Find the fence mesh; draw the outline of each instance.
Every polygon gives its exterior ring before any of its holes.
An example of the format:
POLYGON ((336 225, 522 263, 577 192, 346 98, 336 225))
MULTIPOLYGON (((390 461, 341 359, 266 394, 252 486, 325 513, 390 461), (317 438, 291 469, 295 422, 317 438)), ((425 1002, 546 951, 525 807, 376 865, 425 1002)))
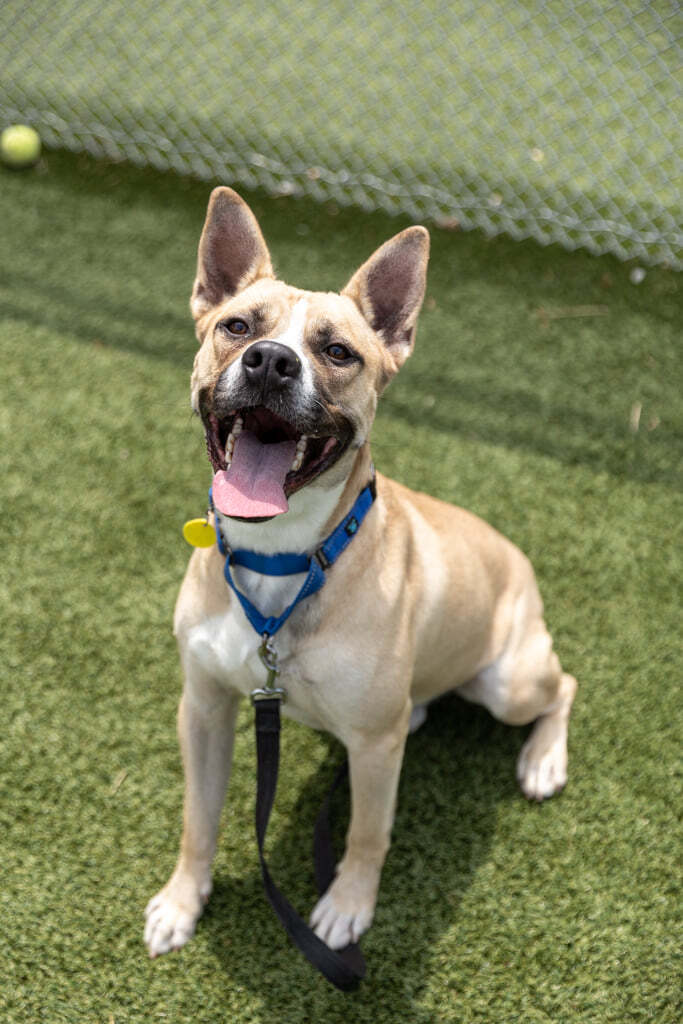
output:
POLYGON ((0 7, 0 121, 33 123, 47 144, 227 182, 405 214, 450 226, 475 227, 639 260, 681 267, 679 122, 680 6, 672 2, 613 3, 606 0, 504 0, 488 3, 466 0, 348 4, 346 0, 191 4, 177 0, 4 0, 0 7))

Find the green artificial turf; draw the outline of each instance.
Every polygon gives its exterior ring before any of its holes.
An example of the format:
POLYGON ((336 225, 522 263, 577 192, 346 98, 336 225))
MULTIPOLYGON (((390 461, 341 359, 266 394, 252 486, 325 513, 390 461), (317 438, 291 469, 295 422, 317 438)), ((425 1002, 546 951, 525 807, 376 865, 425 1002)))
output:
MULTIPOLYGON (((208 187, 190 181, 51 153, 35 172, 0 174, 0 288, 2 525, 0 676, 2 695, 0 839, 3 972, 0 1017, 9 1022, 235 1022, 411 1022, 674 1022, 680 1019, 677 975, 680 845, 675 813, 679 762, 681 443, 680 298, 674 274, 659 268, 633 286, 627 264, 471 234, 435 232, 428 294, 415 354, 382 400, 373 449, 380 470, 482 514, 524 548, 535 563, 560 657, 581 682, 570 729, 570 782, 563 795, 541 806, 527 804, 517 790, 513 766, 527 730, 500 726, 484 711, 447 697, 408 744, 394 832, 375 923, 363 942, 369 975, 357 994, 343 995, 330 988, 289 945, 262 893, 253 834, 254 759, 249 708, 240 717, 234 774, 215 867, 215 893, 194 939, 182 952, 149 962, 141 938, 143 907, 173 867, 179 837, 182 781, 173 721, 181 683, 170 625, 175 595, 189 554, 179 532, 184 518, 203 513, 210 472, 199 425, 189 414, 188 379, 195 345, 187 305, 208 187)), ((406 222, 256 195, 250 197, 284 278, 305 287, 339 288, 372 249, 406 222)), ((286 722, 281 782, 269 837, 271 869, 302 912, 314 901, 310 841, 315 813, 342 752, 333 740, 286 722)))

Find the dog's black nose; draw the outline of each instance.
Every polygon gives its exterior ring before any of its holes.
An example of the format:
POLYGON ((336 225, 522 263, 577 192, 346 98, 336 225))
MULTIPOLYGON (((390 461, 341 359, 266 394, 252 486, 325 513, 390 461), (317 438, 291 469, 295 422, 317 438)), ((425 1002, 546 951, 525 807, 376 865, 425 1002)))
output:
POLYGON ((265 392, 271 389, 281 389, 300 376, 302 368, 301 360, 292 349, 275 341, 265 340, 251 345, 242 356, 243 371, 248 382, 265 392))

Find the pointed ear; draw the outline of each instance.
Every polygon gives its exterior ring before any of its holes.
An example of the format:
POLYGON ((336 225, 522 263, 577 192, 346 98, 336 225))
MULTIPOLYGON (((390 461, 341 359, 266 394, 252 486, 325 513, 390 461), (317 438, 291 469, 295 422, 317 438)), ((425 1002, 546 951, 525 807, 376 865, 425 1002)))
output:
POLYGON ((351 297, 371 327, 380 335, 399 367, 413 349, 417 318, 423 301, 426 283, 426 272, 429 254, 429 235, 425 227, 415 226, 406 229, 383 244, 355 273, 341 294, 351 297))
POLYGON ((255 217, 250 208, 238 194, 228 187, 217 187, 211 193, 205 222, 199 245, 197 271, 190 304, 193 316, 197 318, 224 299, 239 292, 259 278, 274 276, 268 250, 255 217))

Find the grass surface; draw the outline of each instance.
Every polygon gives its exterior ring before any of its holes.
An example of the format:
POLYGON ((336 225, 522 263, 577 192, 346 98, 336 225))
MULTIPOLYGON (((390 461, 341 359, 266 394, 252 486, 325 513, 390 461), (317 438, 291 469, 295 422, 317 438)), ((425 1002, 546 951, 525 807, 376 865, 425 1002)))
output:
MULTIPOLYGON (((429 292, 414 357, 388 391, 377 421, 374 452, 380 470, 478 512, 518 542, 535 562, 559 654, 581 683, 570 730, 570 784, 562 796, 540 807, 526 804, 514 782, 514 762, 527 730, 508 728, 452 697, 442 702, 407 748, 392 849, 385 868, 376 922, 363 943, 370 975, 358 993, 345 996, 329 988, 288 944, 263 897, 253 834, 254 761, 249 710, 242 711, 231 792, 215 868, 216 891, 193 942, 180 953, 150 963, 141 942, 142 908, 173 867, 180 827, 182 779, 173 726, 180 682, 170 623, 174 599, 189 553, 178 532, 184 519, 202 512, 210 473, 199 426, 189 415, 188 378, 195 345, 186 305, 208 189, 193 182, 51 154, 38 172, 0 175, 2 403, 0 413, 4 550, 1 573, 0 683, 4 697, 0 834, 3 966, 0 1014, 7 1022, 345 1022, 677 1022, 677 785, 681 496, 680 301, 672 273, 652 270, 638 288, 628 283, 627 265, 471 235, 434 233, 429 292), (606 307, 605 316, 576 316, 585 305, 606 307)), ((405 222, 250 196, 284 278, 306 287, 341 287, 361 260, 405 222)), ((313 902, 310 838, 315 814, 341 753, 332 740, 287 722, 280 789, 269 838, 273 874, 304 912, 313 902)))

